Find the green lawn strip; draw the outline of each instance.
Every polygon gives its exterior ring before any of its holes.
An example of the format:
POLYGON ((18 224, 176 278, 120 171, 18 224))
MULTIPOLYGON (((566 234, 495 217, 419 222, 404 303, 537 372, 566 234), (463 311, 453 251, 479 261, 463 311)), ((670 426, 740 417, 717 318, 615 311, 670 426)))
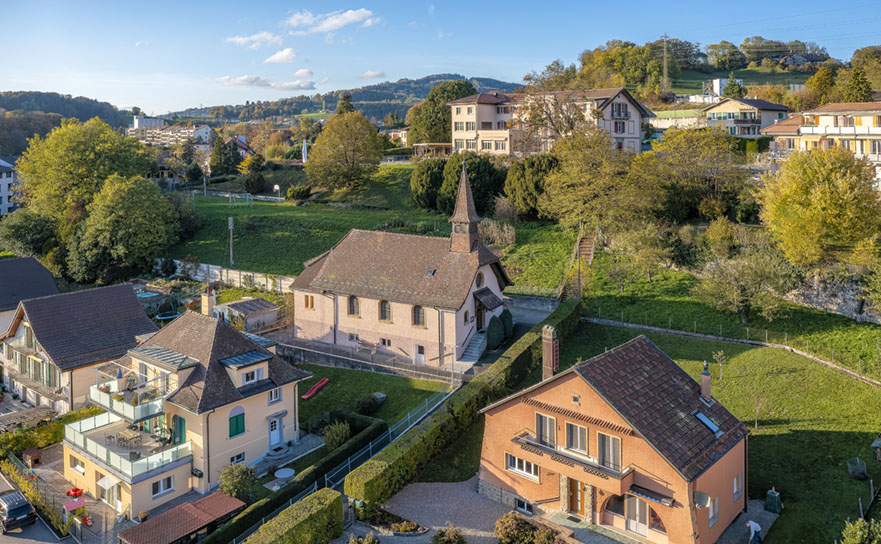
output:
POLYGON ((339 189, 322 197, 332 201, 358 205, 379 207, 391 210, 413 210, 415 206, 410 196, 410 181, 413 165, 407 164, 400 165, 382 165, 376 174, 372 176, 370 181, 366 186, 353 190, 339 189))
POLYGON ((516 232, 516 244, 504 252, 501 261, 515 285, 505 291, 511 293, 547 295, 554 295, 569 262, 576 238, 575 231, 554 224, 522 222, 514 224, 516 232))
MULTIPOLYGON (((881 427, 881 395, 878 389, 852 379, 810 360, 780 349, 754 347, 686 338, 649 332, 648 337, 688 372, 693 378, 698 379, 704 358, 712 361, 712 353, 723 349, 731 358, 723 370, 723 379, 719 380, 719 365, 711 364, 713 396, 750 427, 748 496, 761 499, 772 485, 781 492, 786 508, 769 533, 768 543, 809 542, 830 542, 839 537, 845 520, 859 516, 857 497, 862 496, 865 503, 869 494, 869 484, 848 478, 846 461, 857 456, 866 461, 870 477, 881 483, 881 471, 870 446, 881 427), (759 416, 759 430, 753 430, 755 390, 768 400, 759 416)), ((618 345, 639 334, 631 329, 583 324, 581 331, 561 346, 561 369, 567 368, 580 358, 586 359, 618 345)), ((541 374, 530 377, 534 382, 541 374)))
POLYGON ((15 254, 10 251, 8 251, 0 249, 0 259, 14 258, 15 254))
MULTIPOLYGON (((758 85, 768 83, 775 85, 785 85, 791 83, 802 84, 811 76, 812 72, 797 72, 773 71, 769 68, 749 68, 734 70, 735 78, 742 79, 745 85, 758 85)), ((680 78, 674 82, 671 90, 677 94, 700 94, 702 90, 702 82, 713 79, 721 79, 725 80, 729 77, 730 71, 719 71, 708 73, 690 70, 682 70, 680 78)))
POLYGON ((748 338, 765 341, 766 337, 771 342, 790 345, 828 359, 832 359, 834 349, 834 362, 874 378, 881 378, 881 326, 869 323, 859 323, 845 317, 787 303, 786 314, 770 322, 757 315, 752 316, 750 325, 744 326, 737 315, 717 310, 691 293, 691 289, 699 280, 689 273, 664 269, 654 275, 650 284, 645 276, 640 276, 621 291, 607 276, 608 257, 598 253, 586 278, 585 298, 586 312, 589 316, 736 338, 748 338))
POLYGON ((313 377, 299 384, 299 394, 303 395, 319 380, 326 377, 331 380, 316 395, 307 401, 300 401, 299 405, 301 425, 321 410, 328 412, 338 409, 354 411, 356 399, 362 395, 375 392, 385 393, 387 398, 380 408, 372 417, 384 419, 390 426, 397 422, 433 394, 443 389, 446 384, 441 382, 422 380, 372 372, 304 364, 297 367, 313 372, 313 377))
POLYGON ((216 304, 224 304, 236 301, 246 297, 257 298, 261 298, 278 303, 281 298, 277 293, 266 292, 253 289, 238 288, 230 287, 224 287, 217 295, 216 304))
MULTIPOLYGON (((268 196, 278 196, 285 197, 289 185, 302 185, 307 183, 308 179, 305 172, 301 169, 297 168, 283 168, 276 170, 264 170, 262 173, 264 177, 264 189, 260 194, 268 196), (279 193, 274 190, 274 185, 279 185, 279 193)), ((245 176, 238 176, 230 180, 217 183, 209 183, 206 189, 210 190, 228 192, 245 192, 244 182, 245 176)), ((203 187, 201 185, 191 186, 189 187, 197 191, 203 187)))
POLYGON ((478 472, 484 429, 485 416, 481 415, 476 423, 466 432, 436 455, 434 460, 426 465, 415 481, 421 482, 456 482, 465 481, 473 477, 478 472))

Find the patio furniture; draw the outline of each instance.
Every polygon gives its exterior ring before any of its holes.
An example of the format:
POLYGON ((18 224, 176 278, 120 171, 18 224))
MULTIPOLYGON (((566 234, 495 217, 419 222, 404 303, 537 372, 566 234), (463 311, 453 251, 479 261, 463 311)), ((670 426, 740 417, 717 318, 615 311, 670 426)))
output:
POLYGON ((141 456, 140 452, 135 450, 136 451, 130 451, 129 454, 129 460, 131 461, 135 461, 141 458, 141 456))
POLYGON ((27 448, 22 453, 22 458, 25 464, 30 468, 32 468, 37 465, 41 464, 41 458, 42 450, 33 448, 27 448))
POLYGON ((274 477, 278 479, 285 480, 292 478, 295 474, 294 469, 288 468, 283 468, 278 470, 274 473, 274 477))
POLYGON ((118 443, 117 442, 117 437, 115 434, 111 433, 104 433, 104 437, 105 445, 114 444, 118 443))

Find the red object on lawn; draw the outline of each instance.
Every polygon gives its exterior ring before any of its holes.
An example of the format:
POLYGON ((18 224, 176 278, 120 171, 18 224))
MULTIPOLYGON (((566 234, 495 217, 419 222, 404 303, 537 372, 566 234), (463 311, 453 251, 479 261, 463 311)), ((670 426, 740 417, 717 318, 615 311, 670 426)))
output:
POLYGON ((304 401, 308 400, 314 396, 317 392, 329 382, 329 378, 325 377, 311 387, 309 391, 301 396, 301 399, 304 401))
POLYGON ((83 490, 78 488, 72 488, 67 491, 66 494, 71 497, 76 498, 80 497, 83 493, 83 490))

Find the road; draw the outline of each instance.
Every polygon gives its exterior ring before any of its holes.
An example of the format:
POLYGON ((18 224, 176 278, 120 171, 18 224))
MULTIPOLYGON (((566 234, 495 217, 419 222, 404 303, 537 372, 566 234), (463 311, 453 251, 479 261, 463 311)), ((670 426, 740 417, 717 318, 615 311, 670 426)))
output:
MULTIPOLYGON (((0 544, 56 544, 58 542, 52 532, 45 526, 41 520, 37 520, 35 524, 21 529, 17 529, 5 535, 0 535, 0 544)), ((0 475, 0 492, 8 490, 12 488, 4 478, 0 475)))

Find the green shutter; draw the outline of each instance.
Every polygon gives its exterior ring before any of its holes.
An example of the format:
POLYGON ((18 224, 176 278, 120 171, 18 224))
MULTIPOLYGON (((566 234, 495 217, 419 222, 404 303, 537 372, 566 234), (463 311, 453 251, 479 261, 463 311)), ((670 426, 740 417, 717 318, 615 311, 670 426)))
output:
POLYGON ((240 414, 235 416, 234 416, 229 419, 229 436, 233 437, 243 433, 245 429, 244 426, 244 414, 240 414))

